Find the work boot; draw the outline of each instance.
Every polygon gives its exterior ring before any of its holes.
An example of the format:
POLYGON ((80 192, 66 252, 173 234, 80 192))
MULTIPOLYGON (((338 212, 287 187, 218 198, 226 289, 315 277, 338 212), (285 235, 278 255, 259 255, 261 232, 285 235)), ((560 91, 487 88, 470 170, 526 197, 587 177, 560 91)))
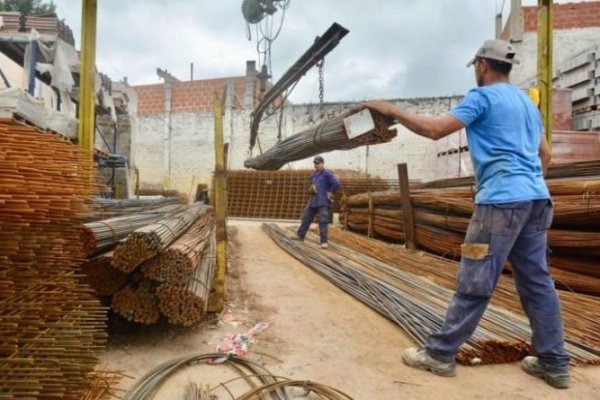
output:
POLYGON ((564 372, 552 372, 545 369, 538 361, 537 357, 533 356, 527 356, 521 361, 521 365, 524 371, 530 374, 543 379, 546 383, 555 388, 562 389, 569 388, 570 382, 570 376, 568 371, 564 372))
POLYGON ((321 243, 320 246, 323 249, 327 249, 329 246, 327 242, 323 242, 325 243, 321 243))
POLYGON ((297 235, 294 235, 289 238, 290 240, 303 242, 304 240, 305 239, 297 235))
POLYGON ((425 349, 407 348, 402 352, 402 359, 405 365, 415 368, 425 370, 431 372, 436 375, 447 377, 452 377, 457 373, 455 372, 456 366, 454 362, 450 363, 444 363, 433 358, 427 353, 425 349))

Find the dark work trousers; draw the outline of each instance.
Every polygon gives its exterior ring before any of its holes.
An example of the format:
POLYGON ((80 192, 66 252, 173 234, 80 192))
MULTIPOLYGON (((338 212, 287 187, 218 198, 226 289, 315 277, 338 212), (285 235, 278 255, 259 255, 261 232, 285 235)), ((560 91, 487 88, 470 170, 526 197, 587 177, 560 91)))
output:
POLYGON ((558 297, 553 281, 548 271, 547 231, 552 223, 553 209, 550 199, 490 205, 476 205, 465 237, 457 280, 456 291, 450 303, 444 323, 440 331, 431 335, 426 342, 425 349, 430 356, 442 362, 453 362, 460 346, 472 335, 490 300, 507 259, 511 262, 516 286, 524 310, 528 316, 532 332, 531 343, 540 364, 549 371, 563 372, 568 370, 569 357, 564 348, 563 328, 558 297))
POLYGON ((329 211, 329 207, 325 206, 317 207, 312 207, 309 205, 307 205, 302 216, 301 220, 301 224, 297 232, 297 236, 303 240, 314 218, 317 213, 319 216, 319 222, 320 244, 328 242, 328 231, 329 211))

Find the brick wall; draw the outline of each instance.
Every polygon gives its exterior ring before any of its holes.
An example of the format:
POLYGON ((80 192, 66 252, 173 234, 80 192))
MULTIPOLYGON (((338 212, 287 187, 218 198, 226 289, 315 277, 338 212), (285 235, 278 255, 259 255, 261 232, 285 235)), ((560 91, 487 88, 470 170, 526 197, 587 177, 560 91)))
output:
MULTIPOLYGON (((592 27, 600 27, 600 1, 587 1, 587 2, 556 4, 553 5, 553 28, 556 30, 562 30, 592 27)), ((537 16, 538 6, 525 6, 523 9, 523 16, 524 32, 530 32, 537 31, 537 16)))
POLYGON ((137 110, 138 114, 151 114, 163 112, 164 106, 164 91, 163 84, 153 84, 149 85, 142 85, 134 87, 138 97, 138 105, 137 110))
MULTIPOLYGON (((172 112, 182 112, 205 111, 212 110, 215 100, 219 96, 223 96, 226 83, 228 80, 232 80, 234 85, 234 92, 233 107, 238 110, 243 108, 244 98, 246 87, 246 76, 237 77, 177 82, 172 83, 172 112)), ((138 96, 138 115, 144 115, 162 113, 164 110, 164 84, 159 84, 134 86, 138 96)), ((258 104, 258 81, 254 88, 254 94, 255 104, 258 104)))

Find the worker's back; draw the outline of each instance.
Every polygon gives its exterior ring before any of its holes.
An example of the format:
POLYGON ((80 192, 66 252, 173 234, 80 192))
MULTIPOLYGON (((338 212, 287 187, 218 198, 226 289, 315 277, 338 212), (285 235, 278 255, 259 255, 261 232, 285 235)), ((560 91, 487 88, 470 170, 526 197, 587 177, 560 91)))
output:
POLYGON ((544 182, 539 150, 543 129, 539 111, 527 96, 517 87, 508 83, 498 83, 487 86, 483 86, 470 91, 463 102, 450 112, 466 124, 467 136, 477 182, 477 193, 475 201, 478 204, 493 204, 549 198, 549 193, 544 182))

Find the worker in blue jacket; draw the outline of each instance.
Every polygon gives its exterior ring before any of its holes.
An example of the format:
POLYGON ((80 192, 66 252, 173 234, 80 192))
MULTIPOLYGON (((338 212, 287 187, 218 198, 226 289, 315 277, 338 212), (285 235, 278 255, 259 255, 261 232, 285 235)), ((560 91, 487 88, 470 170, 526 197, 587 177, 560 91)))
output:
POLYGON ((324 159, 320 156, 316 156, 313 160, 315 171, 310 177, 308 190, 310 198, 301 219, 301 224, 297 232, 297 240, 304 240, 306 234, 315 215, 319 214, 319 222, 320 244, 323 249, 328 248, 328 233, 329 209, 333 201, 333 195, 340 187, 339 181, 333 172, 324 168, 324 159))

